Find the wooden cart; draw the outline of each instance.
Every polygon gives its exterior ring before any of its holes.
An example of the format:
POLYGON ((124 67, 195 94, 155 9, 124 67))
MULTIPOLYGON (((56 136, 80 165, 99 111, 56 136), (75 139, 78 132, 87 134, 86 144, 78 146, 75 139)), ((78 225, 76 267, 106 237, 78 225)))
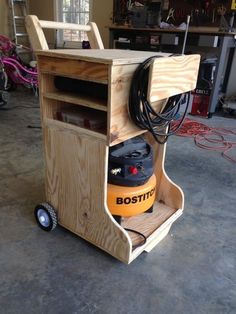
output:
POLYGON ((40 98, 46 171, 45 175, 46 183, 46 206, 55 208, 56 216, 51 217, 54 223, 57 215, 59 224, 107 252, 125 263, 129 263, 144 251, 148 252, 162 239, 166 236, 173 222, 182 214, 184 203, 184 195, 180 188, 169 179, 164 169, 165 149, 167 145, 159 145, 143 130, 138 129, 130 119, 127 109, 130 85, 133 74, 138 65, 149 57, 155 55, 162 55, 153 64, 149 82, 149 97, 154 106, 159 107, 167 97, 194 89, 196 84, 200 57, 196 55, 170 57, 166 54, 136 51, 114 50, 52 50, 37 52, 40 87, 40 98), (157 178, 156 199, 153 212, 123 219, 121 225, 116 222, 110 213, 107 204, 107 176, 109 147, 138 135, 144 135, 153 147, 154 152, 155 174, 157 178), (105 121, 106 125, 105 129, 93 130, 63 122, 58 120, 57 112, 72 105, 79 110, 82 107, 90 108, 95 114, 99 111, 105 121), (71 78, 88 82, 94 82, 107 90, 106 98, 100 98, 97 91, 90 90, 85 93, 66 92, 56 89, 54 80, 56 76, 71 78), (127 232, 124 228, 136 229, 146 235, 147 239, 145 245, 132 249, 140 240, 137 235, 127 232))

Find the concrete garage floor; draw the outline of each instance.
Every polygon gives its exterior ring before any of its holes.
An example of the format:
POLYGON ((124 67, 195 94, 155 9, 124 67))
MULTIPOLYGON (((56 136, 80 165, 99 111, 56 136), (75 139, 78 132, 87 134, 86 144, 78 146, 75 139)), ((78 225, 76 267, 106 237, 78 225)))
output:
MULTIPOLYGON (((186 200, 184 215, 173 225, 170 234, 149 254, 144 253, 128 266, 120 262, 61 227, 50 233, 43 232, 36 224, 33 215, 33 209, 35 205, 45 200, 44 194, 43 161, 40 129, 29 129, 27 125, 39 126, 39 109, 14 108, 16 109, 0 111, 0 274, 0 313, 45 313, 62 314, 73 313, 146 314, 163 313, 167 314, 236 313, 236 252, 235 248, 236 238, 236 168, 235 164, 221 157, 219 153, 203 150, 195 146, 192 139, 173 136, 168 142, 166 169, 170 177, 184 189, 186 200)), ((37 106, 37 99, 28 91, 20 90, 11 94, 9 108, 20 105, 29 106, 37 106)), ((199 119, 204 123, 214 126, 236 127, 235 119, 215 117, 209 120, 199 119)))

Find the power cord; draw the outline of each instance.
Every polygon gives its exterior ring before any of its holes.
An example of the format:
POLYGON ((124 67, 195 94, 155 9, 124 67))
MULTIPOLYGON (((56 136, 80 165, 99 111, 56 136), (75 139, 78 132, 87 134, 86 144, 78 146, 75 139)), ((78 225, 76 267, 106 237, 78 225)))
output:
POLYGON ((153 136, 158 143, 163 144, 167 141, 168 137, 174 134, 178 131, 182 124, 186 116, 189 104, 190 96, 190 92, 183 94, 176 95, 169 98, 162 112, 156 112, 148 101, 147 98, 149 71, 150 66, 156 58, 160 58, 162 56, 155 56, 149 58, 139 65, 134 74, 131 84, 129 100, 129 113, 131 118, 136 125, 142 129, 150 131, 153 136), (170 129, 171 121, 176 120, 179 115, 180 108, 182 104, 186 104, 185 109, 181 119, 179 119, 178 123, 175 127, 170 129))
POLYGON ((136 245, 133 245, 132 248, 134 250, 139 247, 145 244, 147 240, 147 237, 142 233, 136 230, 128 228, 124 228, 127 232, 131 232, 136 234, 142 237, 143 239, 144 240, 140 243, 136 245))
POLYGON ((27 128, 34 129, 42 129, 42 127, 41 126, 27 125, 27 128))
POLYGON ((181 128, 176 135, 184 137, 190 137, 194 138, 194 141, 197 146, 204 149, 221 152, 222 156, 227 159, 235 163, 236 163, 235 153, 236 145, 236 128, 229 128, 225 127, 221 128, 214 127, 210 127, 200 122, 186 118, 181 128))

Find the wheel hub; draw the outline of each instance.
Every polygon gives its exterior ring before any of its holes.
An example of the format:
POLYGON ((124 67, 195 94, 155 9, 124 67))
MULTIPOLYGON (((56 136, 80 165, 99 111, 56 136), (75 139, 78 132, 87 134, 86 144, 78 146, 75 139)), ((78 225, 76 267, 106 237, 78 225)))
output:
POLYGON ((40 223, 43 227, 48 227, 50 224, 50 219, 48 214, 45 210, 41 209, 39 209, 37 213, 38 219, 40 223))

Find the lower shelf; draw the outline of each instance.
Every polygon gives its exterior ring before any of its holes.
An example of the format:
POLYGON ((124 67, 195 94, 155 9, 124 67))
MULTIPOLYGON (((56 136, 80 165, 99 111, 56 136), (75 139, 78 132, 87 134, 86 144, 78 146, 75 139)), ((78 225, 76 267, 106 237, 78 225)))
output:
MULTIPOLYGON (((145 235, 147 239, 155 232, 172 216, 179 210, 171 208, 160 202, 155 202, 152 213, 145 213, 135 216, 124 218, 122 220, 121 225, 123 228, 127 228, 135 230, 145 235)), ((143 241, 142 237, 132 232, 127 231, 131 239, 132 243, 134 247, 138 245, 143 241)))

